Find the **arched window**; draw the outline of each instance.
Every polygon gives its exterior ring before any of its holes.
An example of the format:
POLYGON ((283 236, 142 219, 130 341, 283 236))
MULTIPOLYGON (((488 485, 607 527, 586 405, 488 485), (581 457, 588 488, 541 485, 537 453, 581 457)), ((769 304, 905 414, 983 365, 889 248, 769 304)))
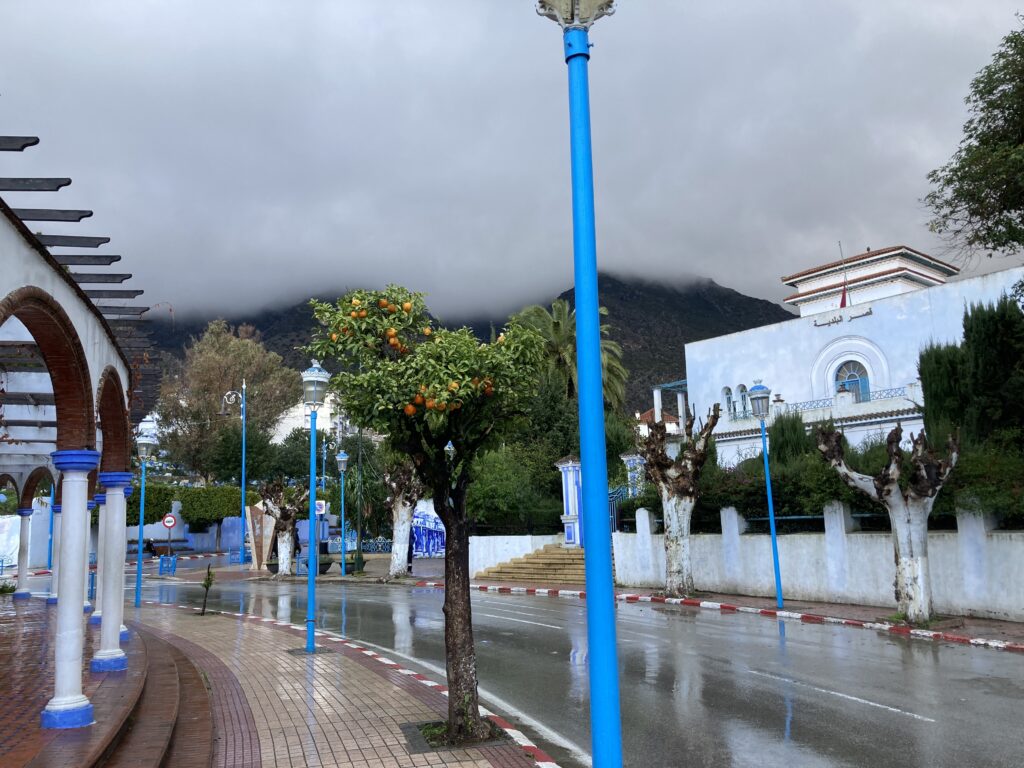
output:
POLYGON ((851 360, 843 363, 837 371, 835 378, 835 388, 837 392, 844 388, 854 394, 855 402, 867 402, 870 398, 870 390, 869 377, 867 371, 863 365, 856 361, 851 360))
POLYGON ((737 393, 739 400, 739 408, 741 415, 748 415, 750 412, 747 388, 745 385, 741 384, 737 388, 737 393))
POLYGON ((725 405, 725 409, 726 413, 732 416, 736 414, 735 404, 732 397, 732 390, 728 387, 724 387, 722 390, 722 395, 725 405))

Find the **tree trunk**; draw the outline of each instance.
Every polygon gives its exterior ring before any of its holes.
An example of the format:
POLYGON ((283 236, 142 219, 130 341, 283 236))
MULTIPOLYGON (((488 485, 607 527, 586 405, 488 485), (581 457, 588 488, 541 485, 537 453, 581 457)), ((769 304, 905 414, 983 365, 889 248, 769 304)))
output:
POLYGON ((666 491, 662 491, 662 497, 665 531, 666 577, 666 595, 670 597, 684 597, 693 593, 694 589, 690 544, 690 527, 692 514, 695 504, 695 498, 684 496, 672 496, 666 491))
POLYGON ((393 526, 392 549, 389 573, 389 578, 394 578, 406 575, 407 569, 407 559, 413 512, 413 506, 401 501, 395 501, 393 508, 393 526))
MULTIPOLYGON (((444 612, 447 679, 449 689, 448 714, 448 738, 454 744, 485 738, 489 733, 489 725, 480 718, 477 684, 477 671, 471 613, 469 559, 469 528, 465 513, 465 489, 451 491, 451 498, 439 497, 446 507, 443 521, 446 527, 445 586, 444 612)), ((435 492, 435 503, 439 496, 435 492)))
POLYGON ((290 528, 278 532, 278 576, 294 575, 294 565, 293 561, 294 545, 294 528, 290 528))
POLYGON ((934 498, 905 500, 898 492, 890 495, 889 510, 893 536, 896 573, 894 584, 898 611, 905 616, 907 621, 914 624, 924 624, 932 619, 932 602, 927 545, 927 521, 934 498))

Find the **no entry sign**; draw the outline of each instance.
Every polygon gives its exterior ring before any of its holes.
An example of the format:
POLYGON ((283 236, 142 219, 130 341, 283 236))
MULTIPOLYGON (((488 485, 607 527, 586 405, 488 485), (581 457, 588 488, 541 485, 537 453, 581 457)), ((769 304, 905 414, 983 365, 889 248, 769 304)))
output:
POLYGON ((163 526, 169 529, 173 528, 176 524, 176 518, 171 514, 167 514, 162 518, 162 522, 163 526))

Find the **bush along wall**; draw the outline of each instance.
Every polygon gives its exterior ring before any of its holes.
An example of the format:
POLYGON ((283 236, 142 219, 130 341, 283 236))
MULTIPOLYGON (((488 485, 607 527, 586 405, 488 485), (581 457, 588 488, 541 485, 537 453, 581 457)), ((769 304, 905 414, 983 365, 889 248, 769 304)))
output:
MULTIPOLYGON (((156 523, 166 514, 170 512, 173 501, 180 501, 182 505, 182 518, 194 533, 203 532, 212 524, 218 523, 226 517, 234 517, 240 515, 240 489, 236 486, 180 487, 147 483, 145 524, 156 523)), ((140 491, 137 485, 128 501, 128 525, 137 524, 139 512, 140 491)), ((247 494, 247 505, 252 506, 259 502, 259 495, 250 490, 247 494)))

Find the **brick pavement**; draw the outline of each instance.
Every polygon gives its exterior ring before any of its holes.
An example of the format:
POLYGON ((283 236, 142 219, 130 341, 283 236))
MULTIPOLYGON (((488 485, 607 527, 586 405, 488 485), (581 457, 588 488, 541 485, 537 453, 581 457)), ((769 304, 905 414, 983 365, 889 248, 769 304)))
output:
POLYGON ((231 615, 198 616, 194 611, 180 608, 145 605, 138 616, 143 628, 182 650, 208 679, 212 695, 215 741, 214 766, 345 768, 394 768, 440 766, 451 768, 528 768, 535 761, 513 743, 468 749, 415 752, 402 732, 400 725, 440 719, 447 713, 447 700, 442 694, 443 686, 421 684, 418 676, 379 661, 377 655, 318 633, 318 639, 329 651, 312 655, 287 653, 304 646, 304 628, 250 617, 231 615))

